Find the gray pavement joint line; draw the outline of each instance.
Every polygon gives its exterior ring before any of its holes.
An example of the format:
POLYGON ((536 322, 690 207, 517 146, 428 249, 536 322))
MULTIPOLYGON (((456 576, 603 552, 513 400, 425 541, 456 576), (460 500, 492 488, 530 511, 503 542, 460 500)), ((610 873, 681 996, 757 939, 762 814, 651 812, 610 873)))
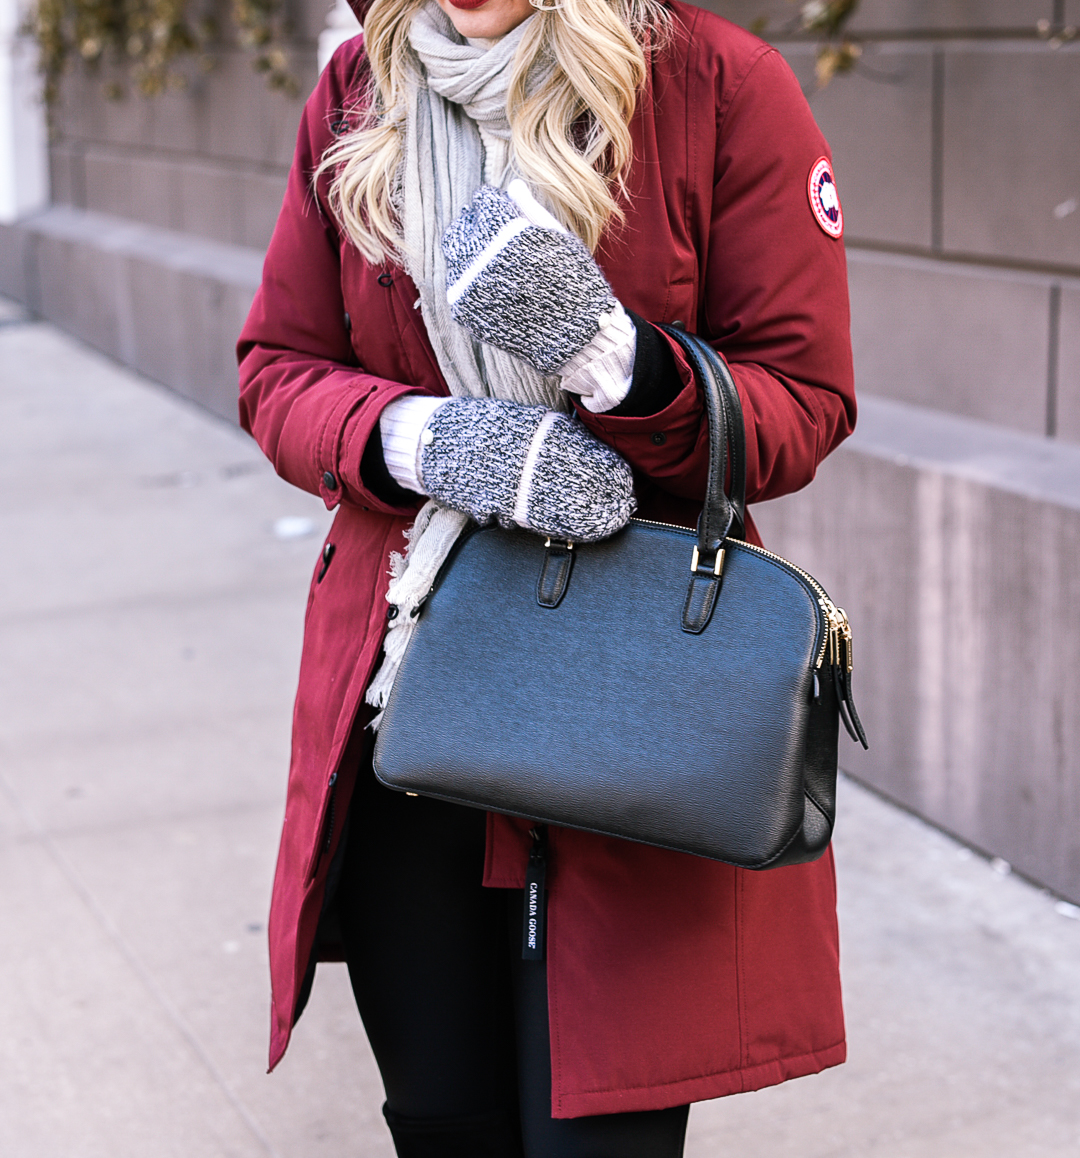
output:
POLYGON ((150 972, 81 879, 75 869, 0 772, 0 789, 23 819, 29 829, 97 923, 138 978, 151 998, 157 1003, 254 1137, 270 1158, 282 1158, 247 1107, 235 1092, 178 1010, 155 981, 150 972))

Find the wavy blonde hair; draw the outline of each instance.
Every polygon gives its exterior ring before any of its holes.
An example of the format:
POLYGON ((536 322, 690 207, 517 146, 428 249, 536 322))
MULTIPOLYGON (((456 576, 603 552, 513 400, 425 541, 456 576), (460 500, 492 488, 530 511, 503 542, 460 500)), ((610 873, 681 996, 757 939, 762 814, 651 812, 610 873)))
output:
MULTIPOLYGON (((670 34, 671 16, 660 0, 562 0, 557 9, 536 12, 516 53, 507 102, 517 171, 545 199, 556 216, 594 251, 609 221, 623 219, 615 194, 625 193, 624 176, 633 156, 629 125, 647 75, 646 53, 660 47, 670 34), (527 85, 531 71, 549 60, 556 65, 547 80, 529 96, 527 85)), ((408 38, 411 16, 426 0, 375 0, 364 23, 365 47, 371 70, 370 112, 365 123, 326 149, 313 178, 333 172, 328 201, 346 234, 372 263, 399 259, 402 240, 395 193, 404 150, 403 134, 408 86, 417 66, 408 38)))

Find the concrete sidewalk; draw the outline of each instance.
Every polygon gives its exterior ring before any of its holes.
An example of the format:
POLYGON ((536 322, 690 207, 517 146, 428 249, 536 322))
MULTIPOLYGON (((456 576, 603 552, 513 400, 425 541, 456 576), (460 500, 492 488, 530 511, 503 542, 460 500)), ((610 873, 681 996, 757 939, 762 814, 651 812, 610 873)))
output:
MULTIPOLYGON (((393 1158, 379 1112, 380 1088, 341 966, 324 966, 291 1051, 275 1075, 265 1076, 267 1005, 265 922, 288 756, 288 729, 308 577, 329 519, 320 502, 283 484, 243 434, 6 305, 0 307, 0 1129, 3 1158, 214 1158, 248 1156, 393 1158)), ((1073 1158, 1080 1153, 1080 910, 1058 901, 846 781, 836 837, 851 1061, 842 1068, 762 1093, 700 1105, 691 1114, 689 1158, 1073 1158)))

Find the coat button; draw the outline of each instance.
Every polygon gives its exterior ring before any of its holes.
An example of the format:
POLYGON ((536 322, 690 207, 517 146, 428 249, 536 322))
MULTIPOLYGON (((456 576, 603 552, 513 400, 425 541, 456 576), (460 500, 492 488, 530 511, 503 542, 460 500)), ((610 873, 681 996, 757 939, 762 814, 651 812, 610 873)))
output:
POLYGON ((346 311, 343 316, 344 327, 346 331, 351 333, 352 326, 350 314, 346 311))
POLYGON ((393 284, 393 276, 388 272, 383 272, 378 278, 378 284, 384 288, 390 288, 393 284))
POLYGON ((337 773, 335 770, 330 776, 328 782, 328 786, 332 787, 336 784, 337 778, 337 773))
POLYGON ((652 443, 657 446, 663 446, 666 442, 666 434, 661 431, 657 431, 652 434, 651 439, 652 443))
POLYGON ((331 541, 325 544, 322 553, 322 564, 317 576, 317 582, 321 583, 325 576, 335 552, 335 546, 331 541))
POLYGON ((335 475, 332 472, 328 471, 323 474, 322 479, 323 484, 328 490, 333 491, 338 488, 338 481, 335 475))

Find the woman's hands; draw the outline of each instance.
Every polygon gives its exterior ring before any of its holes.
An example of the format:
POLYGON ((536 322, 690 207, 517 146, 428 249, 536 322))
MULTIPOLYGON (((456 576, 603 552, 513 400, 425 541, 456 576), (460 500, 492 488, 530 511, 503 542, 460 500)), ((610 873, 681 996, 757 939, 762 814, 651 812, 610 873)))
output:
MULTIPOLYGON (((617 406, 630 390, 637 332, 584 245, 537 203, 521 180, 515 180, 505 192, 483 186, 447 231, 442 243, 448 269, 448 298, 453 316, 474 338, 517 356, 543 374, 562 374, 562 388, 581 396, 586 407, 599 413, 617 406)), ((502 526, 519 526, 560 539, 591 541, 607 537, 626 524, 635 507, 632 472, 624 460, 572 418, 556 411, 494 399, 409 397, 390 403, 379 420, 385 461, 393 477, 404 487, 428 495, 484 524, 495 518, 502 526)))
POLYGON ((583 243, 561 226, 532 196, 521 179, 511 182, 506 193, 484 185, 445 233, 442 246, 447 263, 448 297, 453 317, 477 339, 521 358, 543 374, 563 374, 563 389, 581 395, 587 408, 599 412, 611 409, 624 399, 630 385, 636 340, 634 326, 583 243))
POLYGON ((484 524, 494 519, 505 527, 518 526, 552 537, 584 542, 606 538, 626 524, 635 508, 631 469, 617 453, 591 435, 579 422, 560 412, 493 399, 452 398, 435 402, 430 398, 406 397, 391 403, 382 414, 381 427, 388 468, 402 485, 418 490, 484 524), (410 465, 398 448, 411 445, 414 462, 410 465))

